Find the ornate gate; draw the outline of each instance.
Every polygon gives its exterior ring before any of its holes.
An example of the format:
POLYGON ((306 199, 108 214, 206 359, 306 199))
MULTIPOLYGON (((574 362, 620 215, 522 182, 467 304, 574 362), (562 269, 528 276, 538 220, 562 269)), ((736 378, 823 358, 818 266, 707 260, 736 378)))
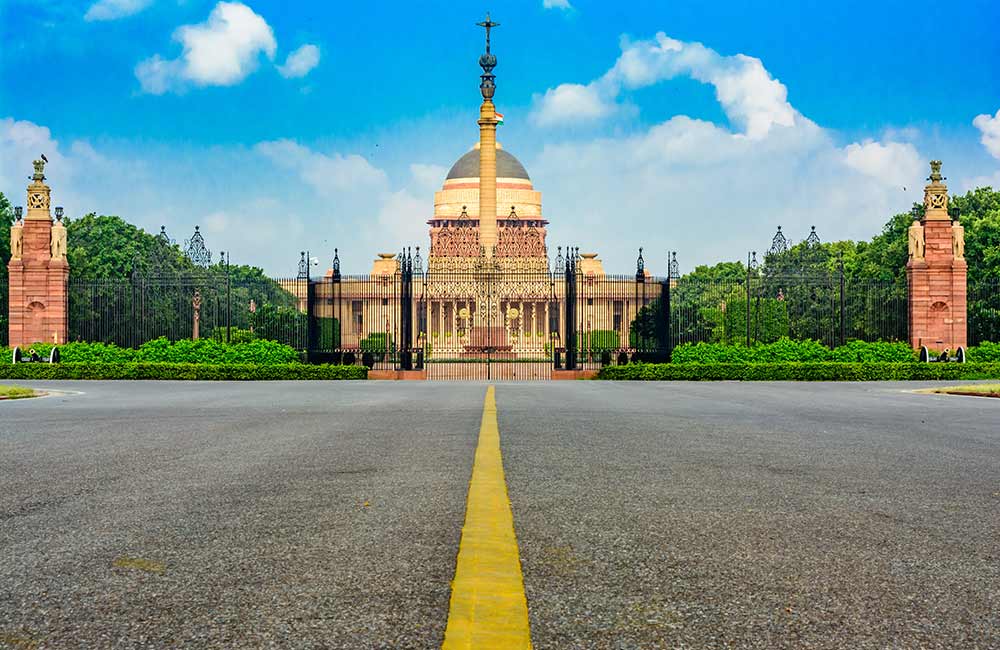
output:
POLYGON ((583 263, 591 259, 572 248, 564 258, 560 249, 551 269, 544 263, 523 267, 513 266, 501 259, 482 257, 476 263, 453 269, 437 265, 425 270, 418 254, 383 255, 370 276, 341 276, 336 257, 331 275, 309 282, 309 290, 303 293, 303 310, 310 315, 308 355, 311 361, 365 365, 377 372, 421 371, 428 380, 541 380, 551 378, 553 370, 595 370, 609 364, 666 360, 670 326, 662 317, 670 305, 669 284, 641 270, 636 276, 614 276, 595 272, 583 263))
POLYGON ((414 296, 418 317, 417 350, 423 353, 423 362, 429 379, 533 380, 550 378, 553 365, 553 351, 559 348, 561 303, 555 275, 547 273, 513 273, 501 270, 484 259, 483 265, 471 272, 428 271, 414 277, 414 296))

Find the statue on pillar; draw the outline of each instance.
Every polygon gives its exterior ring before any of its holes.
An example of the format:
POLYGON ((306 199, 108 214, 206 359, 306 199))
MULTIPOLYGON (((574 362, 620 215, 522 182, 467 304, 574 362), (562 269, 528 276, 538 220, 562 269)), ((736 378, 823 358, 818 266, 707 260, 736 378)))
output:
POLYGON ((200 290, 196 289, 194 293, 192 301, 193 313, 193 321, 192 340, 199 340, 200 313, 200 309, 202 301, 200 290))
POLYGON ((23 250, 23 228, 20 218, 10 227, 10 240, 11 260, 19 260, 22 258, 23 250))
POLYGON ((916 219, 909 228, 908 233, 908 246, 909 258, 912 260, 924 260, 925 248, 924 228, 916 219))
POLYGON ((60 218, 52 226, 50 238, 50 247, 51 259, 56 260, 65 260, 67 249, 67 231, 60 218))
POLYGON ((954 220, 952 227, 952 250, 954 259, 964 259, 964 227, 960 225, 959 220, 954 220))

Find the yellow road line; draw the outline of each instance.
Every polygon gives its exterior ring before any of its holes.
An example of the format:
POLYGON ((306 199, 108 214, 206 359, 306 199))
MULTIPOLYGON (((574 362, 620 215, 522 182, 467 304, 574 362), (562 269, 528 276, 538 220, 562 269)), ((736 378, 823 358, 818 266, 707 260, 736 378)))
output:
POLYGON ((494 386, 489 386, 486 395, 479 437, 468 495, 466 513, 452 588, 449 616, 442 650, 530 650, 531 646, 527 606, 516 539, 501 457, 494 386))

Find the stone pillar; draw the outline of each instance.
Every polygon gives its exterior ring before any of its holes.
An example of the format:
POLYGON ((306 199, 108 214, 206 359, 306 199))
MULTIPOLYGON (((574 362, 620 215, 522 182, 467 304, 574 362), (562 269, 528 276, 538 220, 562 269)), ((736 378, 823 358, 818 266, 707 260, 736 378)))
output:
POLYGON ((23 221, 11 227, 11 259, 8 265, 9 279, 9 345, 26 347, 37 342, 65 344, 68 334, 68 283, 69 269, 66 257, 67 245, 66 230, 61 221, 61 213, 57 222, 53 224, 50 209, 50 188, 45 184, 44 161, 35 160, 32 180, 27 189, 27 213, 23 221))
POLYGON ((957 221, 953 223, 948 213, 948 198, 947 187, 940 172, 941 161, 932 161, 929 182, 925 187, 924 207, 925 211, 923 219, 913 223, 908 232, 909 259, 907 263, 908 295, 908 317, 911 344, 916 350, 923 346, 936 350, 963 348, 967 346, 967 266, 964 256, 964 230, 957 221))
POLYGON ((492 257, 498 240, 497 227, 496 186, 496 130, 497 126, 494 103, 487 98, 481 105, 479 124, 480 128, 479 203, 479 231, 480 243, 487 257, 492 257))

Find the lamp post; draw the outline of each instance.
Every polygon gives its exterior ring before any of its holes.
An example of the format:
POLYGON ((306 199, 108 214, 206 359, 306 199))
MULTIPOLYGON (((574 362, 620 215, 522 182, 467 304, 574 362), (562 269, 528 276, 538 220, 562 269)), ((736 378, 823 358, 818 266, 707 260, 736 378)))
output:
POLYGON ((220 264, 224 267, 226 275, 226 328, 225 341, 228 345, 231 340, 231 291, 230 268, 230 256, 228 252, 224 251, 220 251, 220 264))
POLYGON ((62 206, 59 206, 55 207, 55 214, 57 221, 61 222, 64 214, 64 210, 62 206))

